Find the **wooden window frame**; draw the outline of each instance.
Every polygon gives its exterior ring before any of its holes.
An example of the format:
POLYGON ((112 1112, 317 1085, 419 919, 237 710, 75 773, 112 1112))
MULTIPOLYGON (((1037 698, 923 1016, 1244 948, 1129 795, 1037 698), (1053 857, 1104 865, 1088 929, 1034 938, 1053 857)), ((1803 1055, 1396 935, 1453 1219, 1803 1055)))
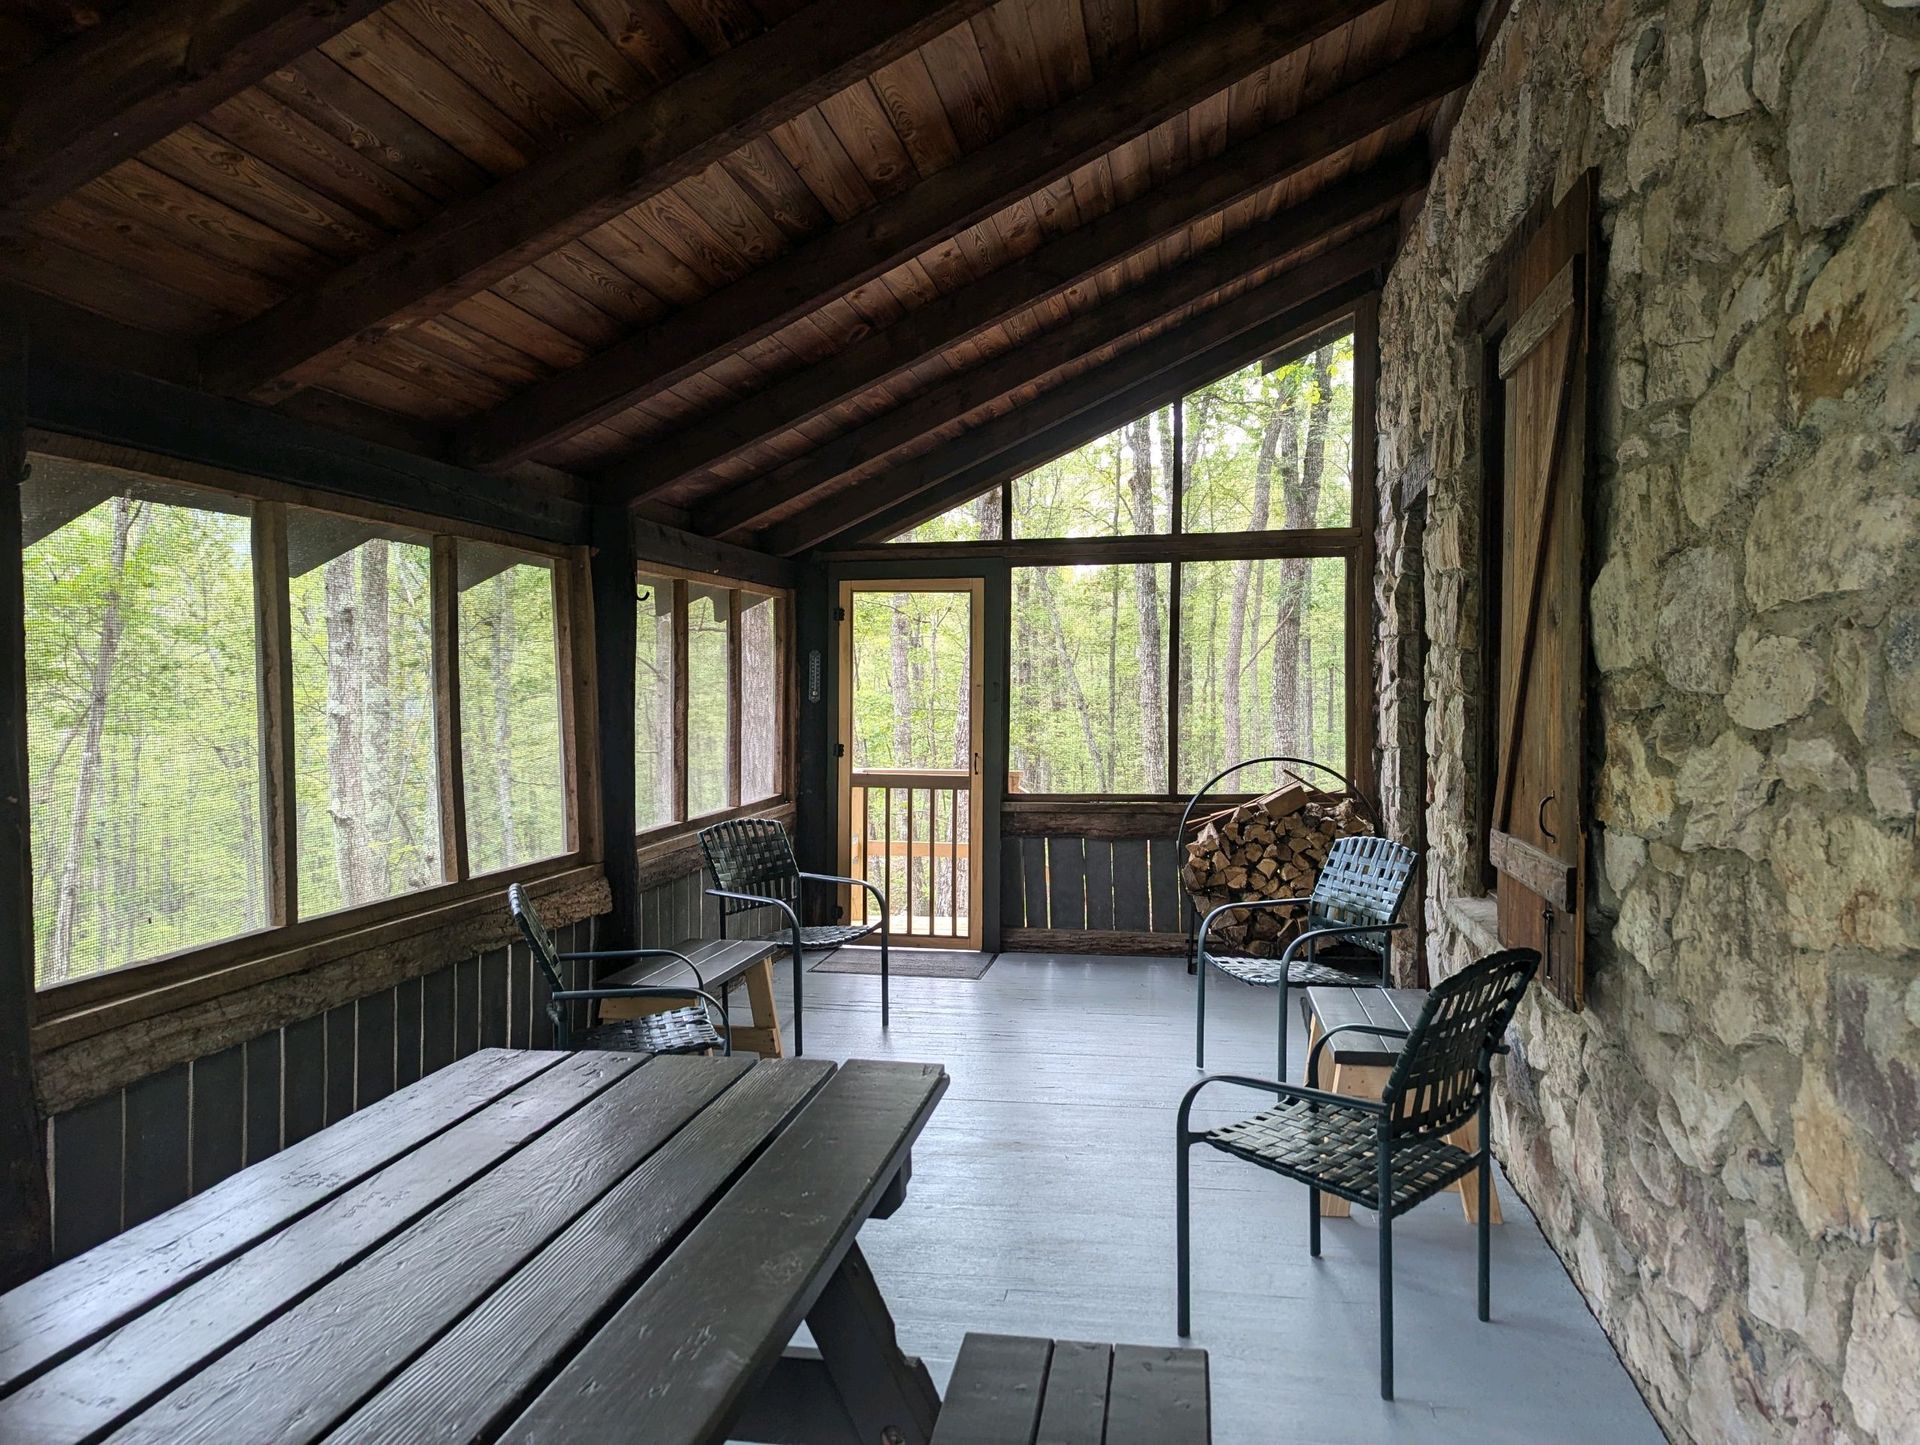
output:
POLYGON ((406 932, 412 920, 439 923, 501 907, 509 879, 545 888, 579 885, 602 873, 597 792, 590 784, 595 729, 589 647, 581 644, 591 628, 586 550, 401 508, 385 507, 216 467, 35 428, 27 430, 26 452, 116 469, 247 504, 252 528, 261 781, 262 861, 266 927, 34 990, 35 1052, 290 974, 338 951, 332 941, 406 932), (294 809, 291 624, 286 558, 288 515, 294 510, 376 522, 414 532, 430 547, 436 771, 444 879, 437 885, 302 919, 297 911, 298 843, 294 809), (567 848, 554 856, 475 877, 468 864, 459 712, 458 607, 454 553, 462 540, 496 545, 551 564, 554 591, 556 668, 567 848))
POLYGON ((1055 565, 1108 565, 1143 562, 1169 565, 1166 701, 1168 779, 1164 790, 1144 793, 1003 793, 1003 804, 1013 809, 1062 805, 1143 807, 1190 796, 1179 788, 1179 686, 1182 566, 1194 562, 1340 558, 1345 564, 1346 630, 1345 638, 1347 774, 1370 798, 1376 791, 1373 588, 1377 478, 1375 468, 1379 298, 1369 294, 1349 312, 1263 360, 1269 365, 1287 363, 1315 347, 1349 333, 1355 338, 1351 452, 1352 522, 1347 527, 1229 532, 1188 532, 1184 520, 1185 464, 1183 434, 1186 399, 1221 377, 1194 385, 1151 411, 1171 409, 1175 432, 1169 532, 1086 538, 1013 538, 1013 477, 982 490, 1001 492, 999 541, 947 542, 888 542, 836 552, 837 560, 941 561, 994 557, 1016 568, 1055 565))
POLYGON ((793 708, 796 692, 793 612, 796 598, 792 589, 643 560, 635 567, 636 587, 641 577, 672 583, 673 755, 674 793, 672 820, 635 831, 635 846, 648 853, 671 845, 719 821, 787 809, 793 800, 792 764, 795 750, 793 708), (687 782, 689 697, 688 676, 690 586, 727 591, 728 729, 726 752, 725 807, 689 816, 687 782), (779 667, 776 674, 774 788, 766 797, 742 801, 743 730, 741 620, 746 595, 770 599, 776 604, 774 644, 779 667))

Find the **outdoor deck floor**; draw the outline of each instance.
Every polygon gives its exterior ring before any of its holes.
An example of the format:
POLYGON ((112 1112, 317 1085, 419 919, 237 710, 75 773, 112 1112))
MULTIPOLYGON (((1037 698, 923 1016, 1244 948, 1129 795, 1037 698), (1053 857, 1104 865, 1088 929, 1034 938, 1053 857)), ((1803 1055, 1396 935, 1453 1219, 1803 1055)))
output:
MULTIPOLYGON (((944 1062, 953 1082, 916 1150, 907 1205, 891 1220, 870 1223, 861 1239, 910 1352, 922 1355, 942 1387, 966 1330, 1174 1344, 1174 1111, 1192 1079, 1192 982, 1179 961, 1004 954, 979 981, 894 978, 891 1032, 879 1030, 877 977, 809 972, 806 979, 809 1053, 944 1062)), ((1217 1445, 1304 1441, 1661 1441, 1661 1433, 1561 1264, 1504 1178, 1497 1181, 1506 1223, 1493 1229, 1493 1322, 1481 1325, 1474 1316, 1474 1233, 1449 1193, 1396 1220, 1397 1401, 1377 1398, 1375 1234, 1370 1213, 1325 1223, 1321 1259, 1308 1256, 1304 1189, 1204 1147, 1195 1151, 1195 1343, 1210 1350, 1217 1445)), ((1272 1074, 1274 994, 1234 985, 1210 989, 1209 1070, 1272 1074)), ((1250 1093, 1220 1087, 1221 1118, 1259 1106, 1250 1093)), ((1304 1061, 1304 1037, 1296 1019, 1290 1057, 1304 1061)), ((784 1014, 790 969, 777 965, 784 1014)))

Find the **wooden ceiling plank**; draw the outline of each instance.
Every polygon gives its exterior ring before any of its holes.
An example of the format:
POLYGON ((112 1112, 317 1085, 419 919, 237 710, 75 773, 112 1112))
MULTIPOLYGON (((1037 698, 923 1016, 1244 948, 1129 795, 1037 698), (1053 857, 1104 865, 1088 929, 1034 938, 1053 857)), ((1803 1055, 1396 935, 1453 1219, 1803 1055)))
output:
POLYGON ((566 430, 598 420, 697 371, 707 363, 969 227, 1165 120, 1281 54, 1299 49, 1386 0, 1248 0, 1147 57, 1116 80, 1018 126, 934 177, 792 252, 788 257, 616 346, 591 364, 522 394, 472 428, 472 456, 492 466, 524 458, 566 430))
MULTIPOLYGON (((1154 345, 1136 348, 1048 393, 1001 422, 966 433, 955 442, 890 470, 886 479, 834 494, 797 518, 760 534, 759 547, 787 557, 831 543, 856 542, 908 528, 979 492, 1040 466, 1283 345, 1299 333, 1323 327, 1336 315, 1347 311, 1375 284, 1363 264, 1354 276, 1307 295, 1300 281, 1306 267, 1254 289, 1234 305, 1217 307, 1165 333, 1154 345)), ((1388 255, 1393 233, 1382 230, 1349 244, 1369 254, 1388 255)), ((1321 279, 1342 268, 1329 264, 1314 263, 1321 279)))
POLYGON ((10 107, 0 151, 0 208, 18 215, 38 210, 110 169, 378 9, 381 0, 168 0, 164 3, 128 7, 85 36, 61 46, 9 79, 10 107))
POLYGON ((949 347, 1047 298, 1088 282, 1116 260, 1177 232, 1197 218, 1242 198, 1274 177, 1299 172, 1464 82, 1471 72, 1473 49, 1464 41, 1424 50, 1284 124, 1259 135, 1140 199, 1048 244, 1016 265, 1007 265, 928 304, 842 353, 831 366, 809 368, 749 397, 738 407, 698 421, 678 434, 657 440, 631 462, 607 469, 605 478, 611 498, 631 500, 713 465, 761 435, 795 425, 878 383, 919 358, 949 347))
POLYGON ((820 2, 563 145, 541 159, 216 341, 206 353, 214 383, 230 391, 279 394, 278 379, 309 383, 379 332, 432 315, 691 175, 979 9, 984 0, 898 0, 886 6, 849 5, 836 0, 820 2))
POLYGON ((1088 314, 1033 340, 1002 357, 841 436, 786 468, 719 496, 696 512, 693 531, 732 539, 754 528, 769 514, 906 445, 925 432, 959 418, 1017 387, 1038 380, 1099 346, 1114 343, 1180 307, 1204 301, 1213 291, 1255 268, 1297 256, 1332 232, 1378 217, 1425 184, 1425 159, 1415 154, 1328 189, 1304 204, 1088 314))

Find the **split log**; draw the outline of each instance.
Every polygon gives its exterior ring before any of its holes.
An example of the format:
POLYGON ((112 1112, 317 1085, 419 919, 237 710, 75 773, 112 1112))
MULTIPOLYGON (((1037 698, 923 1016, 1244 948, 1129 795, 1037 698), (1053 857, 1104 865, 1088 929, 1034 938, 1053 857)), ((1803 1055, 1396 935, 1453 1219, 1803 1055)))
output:
MULTIPOLYGON (((1181 879, 1202 914, 1217 906, 1239 900, 1303 897, 1309 894, 1335 839, 1373 831, 1363 812, 1347 794, 1314 789, 1295 777, 1273 791, 1194 821, 1194 835, 1184 846, 1181 879)), ((1225 915, 1215 926, 1209 946, 1260 956, 1277 956, 1304 925, 1304 909, 1265 909, 1225 915)))

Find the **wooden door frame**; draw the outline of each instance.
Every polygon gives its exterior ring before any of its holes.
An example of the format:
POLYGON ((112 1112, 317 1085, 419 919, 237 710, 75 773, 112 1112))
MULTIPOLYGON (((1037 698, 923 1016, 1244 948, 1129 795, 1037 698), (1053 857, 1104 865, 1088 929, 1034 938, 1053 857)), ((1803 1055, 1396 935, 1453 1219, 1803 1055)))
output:
MULTIPOLYGON (((833 857, 841 874, 853 871, 848 849, 852 785, 852 600, 859 593, 966 593, 968 597, 968 732, 972 740, 973 774, 968 787, 968 823, 973 838, 968 847, 968 932, 956 941, 963 948, 980 948, 985 944, 987 852, 985 842, 985 780, 987 776, 987 579, 982 576, 946 576, 942 578, 903 578, 896 575, 838 579, 833 590, 835 680, 833 712, 833 741, 839 745, 833 763, 833 857)), ((908 917, 912 917, 912 900, 908 900, 908 917)))

